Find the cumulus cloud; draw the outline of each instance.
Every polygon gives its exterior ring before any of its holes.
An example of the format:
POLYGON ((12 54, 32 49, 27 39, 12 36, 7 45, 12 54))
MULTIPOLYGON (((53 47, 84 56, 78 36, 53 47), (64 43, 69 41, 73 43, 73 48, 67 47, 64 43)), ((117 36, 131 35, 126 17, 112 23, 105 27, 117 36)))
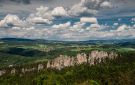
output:
POLYGON ((59 16, 57 17, 62 16, 68 16, 67 11, 62 7, 57 7, 53 9, 52 12, 53 17, 54 16, 59 16))
POLYGON ((37 23, 41 23, 52 24, 53 20, 57 17, 64 17, 68 16, 68 14, 66 10, 62 7, 56 7, 53 9, 52 9, 48 7, 41 6, 38 8, 36 8, 37 12, 30 15, 27 19, 27 21, 37 24, 37 23))
MULTIPOLYGON (((84 16, 82 15, 91 16, 97 14, 101 7, 102 8, 111 8, 112 5, 110 4, 112 3, 107 0, 81 0, 81 2, 77 4, 75 4, 72 6, 68 8, 65 8, 61 6, 55 7, 53 9, 48 7, 41 6, 35 10, 37 10, 37 12, 33 14, 32 13, 32 17, 30 15, 30 18, 36 18, 35 17, 39 18, 39 16, 41 21, 43 20, 43 21, 47 20, 47 23, 53 20, 57 17, 65 17, 69 16, 67 17, 71 16, 69 17, 80 16, 84 16), (41 19, 42 17, 42 20, 41 19)), ((32 20, 34 19, 30 19, 32 20)))
POLYGON ((50 7, 39 6, 41 7, 37 8, 37 13, 34 15, 37 16, 41 17, 45 19, 52 20, 56 17, 62 17, 65 16, 63 17, 68 16, 67 10, 64 9, 66 8, 59 6, 61 7, 56 7, 53 9, 48 8, 50 7))
POLYGON ((23 27, 25 26, 25 22, 21 20, 20 19, 18 16, 14 15, 8 14, 4 19, 0 21, 0 27, 9 27, 7 26, 11 27, 10 26, 23 27))
POLYGON ((82 17, 80 20, 80 22, 85 23, 87 22, 92 23, 98 23, 97 18, 93 17, 82 17))
POLYGON ((118 27, 117 31, 121 31, 128 30, 130 28, 126 25, 122 25, 118 27))
POLYGON ((71 22, 67 22, 67 23, 57 25, 53 25, 52 28, 69 28, 71 26, 71 22))
MULTIPOLYGON (((36 12, 29 15, 29 17, 27 17, 25 21, 20 19, 20 18, 15 15, 7 15, 4 19, 0 21, 0 27, 4 27, 11 26, 12 29, 0 29, 0 36, 24 38, 35 38, 53 40, 65 40, 69 41, 72 40, 77 41, 81 40, 100 39, 112 39, 131 38, 135 38, 135 26, 129 26, 127 24, 123 25, 122 25, 119 23, 123 21, 121 20, 119 20, 110 26, 101 24, 99 18, 99 23, 96 17, 94 17, 98 12, 99 10, 104 9, 112 8, 113 7, 112 3, 108 0, 81 0, 81 2, 70 7, 66 8, 67 7, 57 6, 53 8, 41 6, 40 7, 35 10, 37 10, 36 12), (71 19, 75 17, 73 16, 79 16, 74 18, 76 19, 71 19), (37 25, 37 24, 41 24, 42 25, 37 25), (80 18, 80 22, 79 20, 80 18)), ((133 19, 129 21, 134 21, 133 19)))
POLYGON ((90 30, 96 30, 94 31, 99 30, 100 30, 100 25, 98 24, 91 24, 90 26, 90 30))
MULTIPOLYGON (((131 38, 135 38, 135 29, 131 29, 135 27, 130 27, 127 31, 126 29, 122 31, 112 30, 114 31, 109 30, 107 31, 103 31, 101 30, 102 26, 101 26, 97 24, 93 24, 89 26, 89 31, 86 26, 85 28, 84 25, 85 24, 79 23, 81 22, 76 23, 72 26, 71 24, 70 26, 70 22, 66 22, 68 23, 65 23, 53 26, 54 27, 46 28, 37 28, 33 27, 20 29, 9 29, 3 30, 3 31, 2 35, 4 36, 8 36, 12 37, 10 36, 21 38, 34 38, 39 39, 37 38, 42 39, 54 40, 58 40, 75 41, 85 40, 96 39, 116 39, 131 38), (72 28, 75 27, 74 25, 78 26, 80 28, 72 28), (100 30, 101 31, 97 31, 99 30, 100 30), (8 35, 7 33, 8 31, 8 35)), ((105 25, 104 27, 106 28, 105 25)), ((119 30, 119 27, 118 28, 119 30)))
MULTIPOLYGON (((5 22, 7 23, 11 23, 15 25, 17 25, 11 28, 13 29, 0 29, 0 33, 2 30, 1 36, 0 34, 1 38, 3 36, 10 37, 27 38, 45 39, 52 40, 58 40, 75 41, 83 40, 96 39, 114 39, 131 38, 135 38, 135 28, 133 25, 132 27, 127 25, 123 25, 119 26, 116 30, 110 30, 111 26, 107 27, 108 26, 99 25, 97 19, 92 17, 82 18, 80 18, 80 22, 75 22, 71 24, 69 21, 65 23, 54 24, 47 27, 43 26, 45 27, 34 25, 29 26, 31 27, 26 27, 16 26, 18 25, 16 23, 22 24, 23 21, 16 17, 11 18, 11 14, 10 17, 3 19, 1 23, 5 22), (86 25, 87 22, 91 23, 90 25, 86 25), (103 30, 103 29, 107 29, 108 30, 103 30)), ((47 22, 47 20, 40 17, 35 17, 35 14, 31 22, 34 21, 36 21, 32 23, 38 23, 47 22)), ((24 22, 28 22, 27 20, 24 22)), ((30 20, 28 21, 30 22, 30 20)))
POLYGON ((78 31, 83 30, 85 23, 79 22, 74 23, 70 28, 72 28, 70 30, 74 31, 78 31))
POLYGON ((34 18, 30 18, 28 21, 32 23, 39 24, 51 24, 53 22, 47 19, 43 19, 42 17, 32 17, 34 18))
POLYGON ((111 3, 109 1, 105 1, 103 2, 99 5, 103 8, 112 8, 113 7, 111 3))
POLYGON ((40 6, 39 8, 36 8, 37 12, 32 14, 30 14, 30 15, 27 19, 27 20, 29 23, 40 24, 46 23, 47 24, 51 24, 53 19, 55 18, 53 17, 49 8, 49 7, 40 6))
POLYGON ((49 7, 40 6, 39 8, 36 8, 37 12, 36 11, 35 18, 36 16, 39 17, 43 17, 41 18, 46 19, 51 20, 55 18, 51 15, 51 9, 50 11, 49 7))
POLYGON ((97 10, 93 9, 89 9, 86 5, 85 7, 85 2, 88 2, 84 0, 81 0, 81 2, 77 4, 73 5, 69 11, 69 14, 74 16, 78 16, 85 13, 92 14, 92 15, 97 13, 97 10))
POLYGON ((77 4, 73 5, 69 11, 69 14, 72 15, 76 16, 83 15, 87 15, 85 14, 89 15, 93 15, 97 14, 100 8, 112 8, 113 7, 111 3, 112 2, 110 2, 107 0, 81 0, 81 2, 77 4))

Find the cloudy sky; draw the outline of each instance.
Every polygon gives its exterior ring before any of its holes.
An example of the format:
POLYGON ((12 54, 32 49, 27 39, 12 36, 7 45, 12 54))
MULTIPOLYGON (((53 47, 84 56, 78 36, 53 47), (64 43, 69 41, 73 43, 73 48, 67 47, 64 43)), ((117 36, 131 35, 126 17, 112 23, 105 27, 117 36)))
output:
POLYGON ((37 39, 58 40, 73 41, 73 40, 77 41, 99 39, 130 39, 135 38, 135 0, 0 0, 0 37, 3 38, 7 37, 24 38, 37 39))

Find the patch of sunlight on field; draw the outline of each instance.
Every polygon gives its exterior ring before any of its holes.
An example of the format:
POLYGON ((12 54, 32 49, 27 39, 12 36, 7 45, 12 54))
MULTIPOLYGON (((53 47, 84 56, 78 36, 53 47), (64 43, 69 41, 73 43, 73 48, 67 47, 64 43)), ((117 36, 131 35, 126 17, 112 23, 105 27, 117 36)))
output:
POLYGON ((83 50, 92 50, 94 48, 88 48, 90 47, 86 48, 82 48, 81 47, 77 48, 71 49, 71 51, 76 51, 77 52, 83 50))
POLYGON ((135 49, 133 48, 121 48, 117 50, 121 51, 135 51, 135 49))
POLYGON ((48 59, 39 59, 41 60, 36 60, 35 63, 42 62, 48 61, 48 59))
POLYGON ((53 47, 45 45, 35 45, 33 46, 23 46, 20 48, 29 49, 33 49, 43 51, 47 52, 54 49, 53 48, 53 47))

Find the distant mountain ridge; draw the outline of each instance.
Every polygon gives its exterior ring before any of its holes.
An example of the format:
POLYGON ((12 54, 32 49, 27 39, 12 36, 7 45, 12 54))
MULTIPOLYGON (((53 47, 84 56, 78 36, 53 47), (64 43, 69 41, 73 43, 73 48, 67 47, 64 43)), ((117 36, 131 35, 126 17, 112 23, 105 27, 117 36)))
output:
POLYGON ((72 44, 90 44, 94 45, 101 44, 124 44, 122 45, 127 44, 131 44, 135 45, 134 41, 135 43, 135 39, 118 39, 114 40, 116 39, 112 40, 95 40, 81 41, 62 41, 52 40, 38 39, 32 39, 18 38, 1 38, 0 41, 7 42, 30 42, 35 43, 33 42, 44 43, 57 43, 72 44))
POLYGON ((32 39, 28 39, 20 38, 1 38, 0 40, 5 41, 34 41, 32 39))

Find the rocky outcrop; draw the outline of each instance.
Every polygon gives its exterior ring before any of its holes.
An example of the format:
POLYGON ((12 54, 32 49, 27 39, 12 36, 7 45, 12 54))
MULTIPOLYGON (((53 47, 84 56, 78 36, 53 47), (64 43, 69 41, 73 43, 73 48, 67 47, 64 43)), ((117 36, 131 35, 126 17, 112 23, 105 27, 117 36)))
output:
POLYGON ((31 68, 22 68, 21 72, 22 70, 22 73, 31 72, 36 70, 37 69, 33 67, 31 68))
POLYGON ((68 66, 72 66, 76 63, 74 61, 76 60, 72 57, 68 56, 60 55, 60 57, 58 57, 51 61, 48 61, 47 66, 47 68, 55 68, 60 69, 68 66))
POLYGON ((6 72, 6 70, 0 70, 0 76, 4 75, 6 72))
POLYGON ((16 73, 16 69, 14 67, 11 71, 11 74, 15 74, 16 73))
POLYGON ((45 69, 44 68, 43 64, 39 64, 38 67, 38 71, 45 69))
POLYGON ((91 51, 89 55, 84 54, 86 53, 77 54, 76 57, 72 57, 63 55, 61 55, 58 57, 52 60, 48 61, 47 66, 47 68, 50 68, 59 69, 59 70, 65 67, 67 67, 81 64, 86 63, 92 65, 102 62, 104 62, 106 58, 113 59, 117 57, 118 56, 117 53, 113 52, 108 53, 110 52, 108 52, 95 50, 96 51, 91 51))
POLYGON ((71 66, 79 65, 85 63, 89 64, 90 65, 94 65, 98 63, 105 62, 106 57, 107 58, 112 59, 116 59, 114 58, 118 57, 117 53, 113 52, 109 52, 94 50, 96 51, 91 51, 90 53, 86 55, 85 53, 80 53, 73 57, 74 56, 61 55, 58 57, 54 59, 48 61, 46 66, 46 63, 38 63, 31 66, 16 67, 12 65, 11 64, 8 68, 2 69, 0 69, 0 77, 7 74, 15 75, 15 74, 19 73, 21 74, 19 75, 24 74, 31 72, 38 72, 43 70, 47 67, 48 68, 54 69, 58 69, 61 70, 63 68, 71 66))
POLYGON ((42 63, 38 64, 40 63, 30 66, 18 67, 16 66, 15 68, 14 66, 8 67, 4 69, 0 69, 0 77, 6 74, 10 74, 8 75, 12 74, 11 75, 19 74, 17 73, 23 74, 31 72, 38 72, 44 70, 45 67, 46 69, 46 64, 42 63))

